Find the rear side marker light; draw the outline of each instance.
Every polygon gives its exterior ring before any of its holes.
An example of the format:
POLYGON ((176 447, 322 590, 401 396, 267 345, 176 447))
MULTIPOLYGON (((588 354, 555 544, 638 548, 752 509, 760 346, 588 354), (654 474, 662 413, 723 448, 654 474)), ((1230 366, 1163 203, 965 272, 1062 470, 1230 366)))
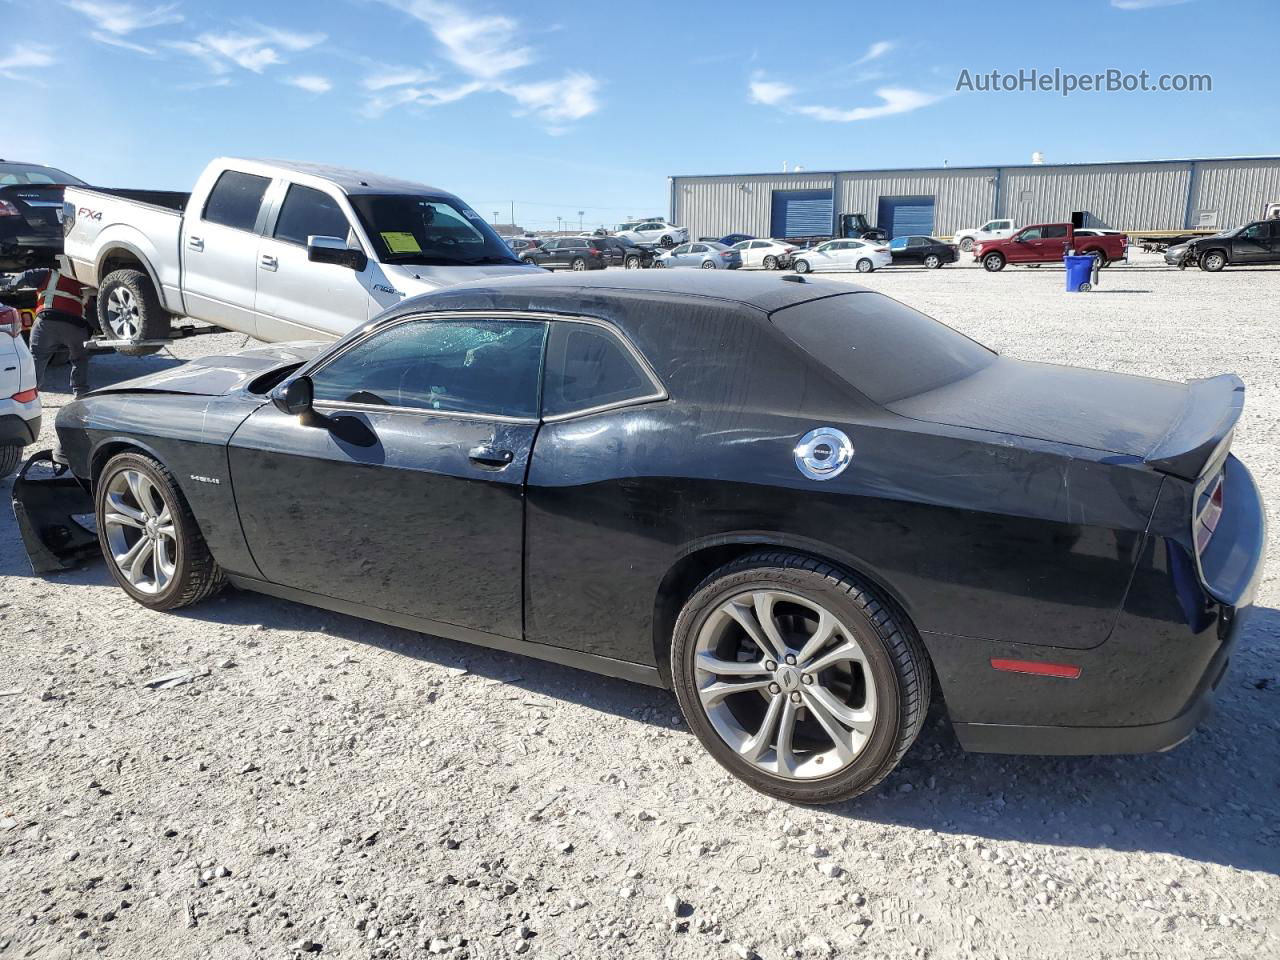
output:
POLYGON ((990 662, 992 668, 998 671, 1070 679, 1078 678, 1081 674, 1082 668, 1074 665, 1025 660, 992 658, 990 662))
POLYGON ((13 394, 11 399, 19 403, 27 403, 32 401, 37 397, 38 393, 37 389, 33 388, 13 394))

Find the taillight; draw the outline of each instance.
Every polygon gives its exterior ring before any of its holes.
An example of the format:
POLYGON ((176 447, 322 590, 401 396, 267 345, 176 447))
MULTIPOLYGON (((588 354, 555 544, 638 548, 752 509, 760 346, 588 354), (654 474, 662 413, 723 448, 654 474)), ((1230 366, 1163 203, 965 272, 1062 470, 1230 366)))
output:
POLYGON ((23 323, 21 314, 15 309, 11 307, 0 305, 0 334, 7 334, 15 338, 20 336, 23 330, 23 323))
POLYGON ((589 254, 597 257, 602 256, 602 251, 598 249, 594 248, 589 248, 589 254))
POLYGON ((12 395, 12 399, 19 403, 28 403, 32 401, 37 397, 38 393, 37 389, 33 388, 27 390, 21 391, 12 395))
POLYGON ((725 259, 731 259, 734 255, 734 251, 724 251, 720 253, 721 257, 725 259))
POLYGON ((18 216, 22 215, 19 209, 11 202, 4 200, 0 200, 0 217, 18 216))
POLYGON ((1220 472, 1211 485, 1200 495, 1193 523, 1193 529, 1197 555, 1202 555, 1210 542, 1223 513, 1223 474, 1220 472))

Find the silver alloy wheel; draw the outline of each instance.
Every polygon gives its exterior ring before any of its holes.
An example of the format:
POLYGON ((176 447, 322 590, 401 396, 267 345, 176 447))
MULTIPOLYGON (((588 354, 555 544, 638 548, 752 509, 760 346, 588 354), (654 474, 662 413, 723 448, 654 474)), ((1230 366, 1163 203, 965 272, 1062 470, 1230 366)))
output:
POLYGON ((969 237, 964 237, 959 243, 959 249, 962 251, 967 252, 971 251, 974 245, 974 240, 969 237))
POLYGON ((740 758, 766 773, 789 780, 807 780, 832 776, 852 764, 868 743, 877 722, 877 695, 866 656, 854 633, 819 603, 787 591, 762 589, 737 594, 720 604, 707 618, 698 635, 694 653, 694 681, 703 711, 719 736, 740 758))
POLYGON ((640 258, 637 256, 628 256, 625 261, 625 269, 639 269, 640 265, 640 258))
POLYGON ((117 285, 109 292, 106 309, 108 326, 116 339, 134 340, 139 337, 141 328, 138 302, 131 290, 123 285, 117 285))
POLYGON ((701 269, 715 269, 716 265, 714 261, 710 260, 704 260, 701 265, 701 269))
POLYGON ((1226 263, 1225 258, 1221 253, 1213 252, 1208 255, 1205 259, 1205 265, 1207 270, 1211 272, 1216 272, 1222 269, 1226 263))
POLYGON ((807 274, 810 270, 810 264, 805 260, 797 260, 794 265, 795 272, 799 274, 807 274))
POLYGON ((158 486, 148 477, 139 471, 126 468, 113 476, 104 494, 103 523, 112 561, 123 577, 140 593, 159 594, 168 586, 176 572, 177 539, 171 511, 158 486))
POLYGON ((930 255, 925 258, 924 264, 926 268, 933 269, 938 269, 941 265, 940 258, 936 255, 930 255))
POLYGON ((587 268, 586 260, 579 258, 572 261, 571 268, 575 271, 583 271, 587 268))
POLYGON ((873 265, 870 260, 864 258, 858 261, 856 266, 857 272, 862 273, 872 272, 873 268, 873 265))
POLYGON ((774 270, 778 268, 778 262, 776 256, 769 255, 764 258, 763 263, 764 270, 774 270))

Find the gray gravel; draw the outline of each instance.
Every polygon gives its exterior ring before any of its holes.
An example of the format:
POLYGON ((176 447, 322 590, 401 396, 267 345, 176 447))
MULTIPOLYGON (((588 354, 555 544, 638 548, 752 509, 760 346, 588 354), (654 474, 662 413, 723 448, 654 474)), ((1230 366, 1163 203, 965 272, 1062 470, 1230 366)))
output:
MULTIPOLYGON (((8 511, 0 519, 0 624, 7 656, 0 682, 0 957, 246 957, 1010 957, 1274 957, 1280 955, 1280 666, 1280 559, 1274 527, 1259 606, 1219 694, 1220 709, 1192 740, 1166 755, 1056 759, 964 755, 936 715, 897 773, 871 795, 837 808, 803 809, 768 800, 727 778, 681 725, 669 694, 248 594, 233 593, 179 614, 153 614, 129 602, 98 565, 47 581, 30 576, 8 511)), ((1178 379, 1235 371, 1248 382, 1247 410, 1235 443, 1271 502, 1280 502, 1276 409, 1280 396, 1280 269, 1172 272, 1150 257, 1108 271, 1092 295, 1065 295, 1060 269, 894 271, 858 277, 1012 355, 1178 379)), ((163 357, 95 360, 97 384, 176 361, 163 357)), ((244 338, 220 336, 175 345, 177 357, 234 349, 244 338)), ((47 392, 47 436, 62 394, 47 392)))

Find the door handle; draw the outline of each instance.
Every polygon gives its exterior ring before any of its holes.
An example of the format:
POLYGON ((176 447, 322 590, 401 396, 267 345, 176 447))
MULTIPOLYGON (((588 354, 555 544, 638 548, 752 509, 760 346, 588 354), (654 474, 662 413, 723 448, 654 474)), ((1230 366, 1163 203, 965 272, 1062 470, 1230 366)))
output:
POLYGON ((201 237, 193 236, 188 237, 188 247, 193 250, 198 251, 202 251, 204 248, 204 242, 201 237))
POLYGON ((276 271, 278 267, 278 261, 276 257, 268 254, 262 254, 260 257, 260 264, 261 268, 271 271, 276 271))
POLYGON ((469 459, 473 462, 485 466, 501 468, 510 464, 514 458, 513 451, 506 449, 498 449, 488 445, 483 445, 472 448, 469 452, 469 459))

